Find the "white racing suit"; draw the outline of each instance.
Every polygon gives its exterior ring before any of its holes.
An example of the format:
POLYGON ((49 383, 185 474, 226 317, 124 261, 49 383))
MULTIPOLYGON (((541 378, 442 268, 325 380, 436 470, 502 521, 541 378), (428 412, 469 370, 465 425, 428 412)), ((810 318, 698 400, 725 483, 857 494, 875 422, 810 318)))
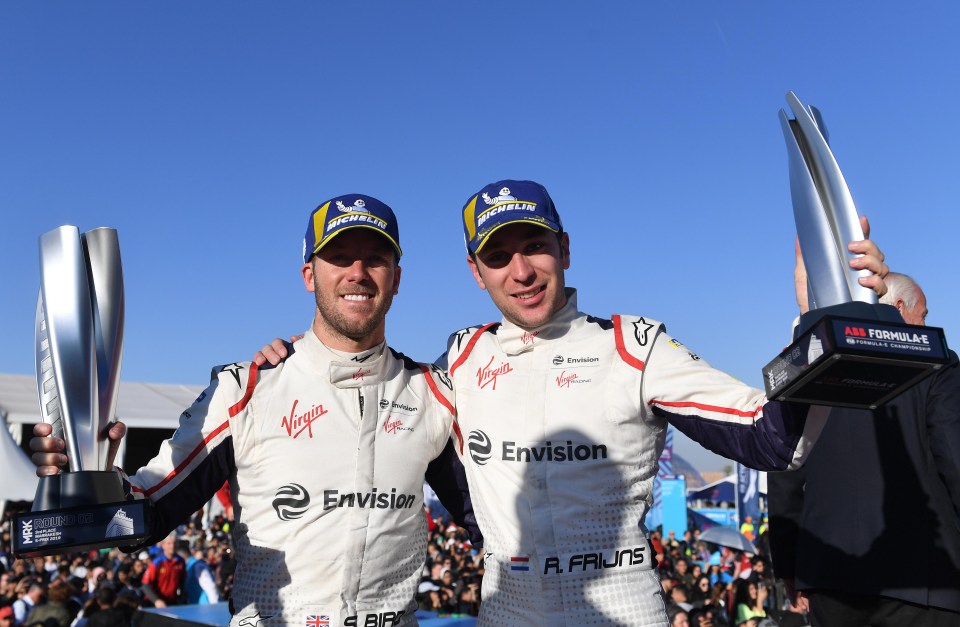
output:
POLYGON ((266 627, 273 625, 388 626, 416 624, 414 599, 425 559, 426 533, 422 486, 428 463, 438 455, 450 438, 453 421, 452 389, 434 367, 417 364, 383 345, 350 361, 329 351, 310 330, 294 347, 296 351, 277 367, 260 369, 248 363, 223 366, 211 384, 182 416, 176 434, 164 444, 156 458, 129 479, 133 491, 154 501, 157 518, 153 527, 158 535, 172 529, 200 507, 229 479, 235 511, 234 540, 237 560, 231 626, 266 627))
POLYGON ((528 333, 507 321, 460 331, 450 337, 446 359, 456 392, 458 420, 465 442, 460 451, 486 550, 480 621, 481 625, 667 625, 666 613, 643 521, 652 501, 652 488, 668 422, 716 453, 758 469, 782 470, 796 465, 824 424, 801 408, 765 402, 764 394, 713 368, 668 334, 661 323, 640 317, 615 316, 610 320, 593 318, 577 311, 575 290, 568 290, 568 303, 547 325, 528 333))

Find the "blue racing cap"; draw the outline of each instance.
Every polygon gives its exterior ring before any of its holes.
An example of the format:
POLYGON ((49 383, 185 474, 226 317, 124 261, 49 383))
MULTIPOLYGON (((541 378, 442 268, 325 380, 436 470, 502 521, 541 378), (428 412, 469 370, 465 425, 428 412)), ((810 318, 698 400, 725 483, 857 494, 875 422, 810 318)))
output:
POLYGON ((490 236, 501 227, 520 222, 529 222, 559 233, 563 230, 562 224, 553 202, 544 186, 532 181, 502 180, 485 186, 467 202, 463 209, 464 236, 468 252, 475 254, 482 248, 490 236))
POLYGON ((396 218, 391 208, 384 203, 370 196, 359 194, 348 194, 336 197, 322 204, 313 211, 309 219, 303 244, 303 258, 305 263, 339 233, 354 228, 368 228, 386 237, 395 249, 399 257, 403 255, 399 243, 399 231, 396 218))

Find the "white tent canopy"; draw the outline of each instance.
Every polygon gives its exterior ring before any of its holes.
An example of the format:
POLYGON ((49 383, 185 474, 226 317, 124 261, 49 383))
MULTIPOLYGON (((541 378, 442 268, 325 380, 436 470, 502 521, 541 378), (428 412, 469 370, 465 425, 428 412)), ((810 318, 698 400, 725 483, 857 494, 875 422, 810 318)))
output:
MULTIPOLYGON (((6 419, 0 426, 0 484, 0 501, 33 500, 37 483, 33 464, 12 436, 8 425, 12 428, 24 424, 31 425, 41 422, 35 377, 28 375, 0 374, 0 416, 6 419)), ((121 382, 118 399, 117 416, 132 428, 153 428, 176 429, 181 412, 190 406, 204 388, 199 386, 121 382)))
MULTIPOLYGON (((195 386, 171 384, 136 383, 121 381, 118 397, 117 416, 131 428, 176 428, 180 414, 198 397, 204 386, 195 386)), ((0 414, 4 415, 9 424, 35 424, 41 422, 35 376, 29 375, 0 374, 0 414)))

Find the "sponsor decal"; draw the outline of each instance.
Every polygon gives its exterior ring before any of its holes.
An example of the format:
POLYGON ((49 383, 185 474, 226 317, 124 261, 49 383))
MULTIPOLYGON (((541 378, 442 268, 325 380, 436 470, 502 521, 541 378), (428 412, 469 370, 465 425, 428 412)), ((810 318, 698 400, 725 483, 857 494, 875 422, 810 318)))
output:
MULTIPOLYGON (((231 374, 235 380, 239 388, 243 389, 243 385, 240 376, 240 371, 244 368, 238 363, 232 363, 221 368, 220 372, 227 372, 231 374)), ((198 403, 200 399, 198 397, 197 401, 198 403)))
POLYGON ((362 363, 366 361, 375 354, 375 351, 362 355, 357 355, 352 358, 352 361, 362 363))
POLYGON ((302 517, 306 512, 310 503, 310 498, 309 494, 301 484, 292 483, 277 489, 272 505, 281 521, 288 521, 298 519, 302 517))
POLYGON ((398 419, 396 420, 391 420, 392 417, 388 417, 384 424, 384 432, 388 434, 394 434, 400 431, 407 431, 411 432, 415 430, 412 428, 403 426, 402 421, 398 419))
POLYGON ((564 443, 556 444, 548 440, 544 445, 527 447, 519 446, 514 442, 505 440, 502 444, 502 461, 527 463, 543 461, 562 462, 570 462, 603 459, 607 459, 607 446, 602 444, 583 444, 575 445, 570 439, 564 443))
POLYGON ((459 331, 455 333, 456 345, 459 352, 462 344, 463 339, 469 335, 471 331, 468 327, 468 329, 464 329, 459 331))
POLYGON ((529 562, 529 557, 525 556, 514 556, 510 558, 511 565, 510 566, 511 571, 530 571, 529 562))
POLYGON ((561 366, 565 365, 572 366, 595 364, 601 360, 597 357, 589 356, 565 357, 561 355, 557 355, 553 357, 552 362, 554 366, 561 366))
POLYGON ((680 341, 674 338, 671 338, 668 343, 671 347, 676 348, 682 347, 683 345, 680 341))
POLYGON ((362 199, 357 199, 352 206, 345 206, 342 201, 338 200, 336 203, 337 208, 340 212, 345 213, 354 212, 367 213, 368 211, 365 207, 365 201, 362 199))
POLYGON ((654 324, 646 322, 645 318, 641 317, 638 321, 632 323, 634 327, 634 335, 637 341, 640 346, 646 346, 648 339, 648 334, 650 330, 654 328, 654 324))
POLYGON ((513 369, 509 362, 502 362, 498 367, 492 367, 495 358, 492 355, 486 365, 477 369, 477 382, 480 390, 489 386, 491 390, 495 390, 498 377, 510 373, 513 369))
POLYGON ((480 430, 475 430, 470 432, 468 439, 468 449, 473 460, 478 465, 485 465, 492 455, 492 446, 489 438, 486 433, 480 430))
POLYGON ((417 505, 418 500, 415 494, 397 494, 397 488, 391 488, 391 492, 381 492, 376 488, 369 492, 340 492, 336 490, 324 490, 324 499, 323 510, 329 510, 339 508, 398 509, 411 508, 417 505))
POLYGON ((127 515, 123 509, 118 509, 109 523, 106 528, 105 537, 120 537, 134 534, 134 520, 127 515))
POLYGON ((499 190, 499 195, 495 197, 490 197, 485 191, 482 195, 482 198, 487 205, 495 205, 502 202, 516 201, 516 197, 512 196, 509 187, 504 186, 499 190))
POLYGON ((330 615, 324 614, 319 615, 315 614, 311 614, 306 617, 305 623, 305 627, 330 627, 330 615))
POLYGON ((286 430, 287 435, 295 439, 305 432, 308 438, 312 439, 313 435, 312 430, 312 424, 320 417, 329 412, 321 405, 315 405, 303 414, 297 415, 296 410, 299 400, 294 400, 291 410, 290 415, 282 417, 281 426, 286 430))
POLYGON ((430 367, 432 371, 441 383, 451 390, 453 389, 452 383, 446 372, 442 369, 431 363, 430 367))
POLYGON ((543 564, 543 574, 580 573, 590 571, 629 567, 644 564, 647 546, 636 546, 636 547, 600 552, 577 553, 565 556, 554 556, 545 558, 543 564))
POLYGON ((701 358, 696 354, 692 352, 688 351, 688 355, 691 359, 695 361, 699 361, 701 358))
POLYGON ((384 231, 388 228, 386 222, 374 216, 367 213, 358 213, 355 211, 335 218, 327 223, 327 234, 338 227, 343 225, 357 222, 371 224, 377 228, 384 231))
POLYGON ((862 337, 866 337, 866 329, 859 327, 854 327, 846 326, 844 330, 844 335, 847 336, 862 337))
POLYGON ((357 380, 364 381, 366 376, 370 375, 372 371, 371 369, 367 369, 359 368, 352 376, 353 380, 357 380))
POLYGON ((238 622, 239 627, 258 627, 264 621, 273 617, 270 615, 262 616, 258 610, 255 614, 241 618, 238 622))
POLYGON ((344 621, 344 627, 389 627, 399 623, 401 619, 405 614, 405 610, 391 611, 377 613, 372 613, 365 615, 363 622, 358 622, 358 616, 354 615, 346 618, 344 621))
POLYGON ((415 406, 411 406, 404 403, 397 402, 386 399, 381 399, 379 402, 379 406, 381 410, 391 409, 403 413, 416 414, 419 410, 419 408, 415 406))
POLYGON ((521 336, 521 342, 525 345, 533 343, 534 339, 538 336, 540 332, 536 331, 531 333, 525 331, 521 336))
POLYGON ((572 385, 587 383, 591 383, 591 379, 584 378, 580 378, 577 373, 568 372, 564 370, 556 377, 556 381, 558 388, 568 388, 572 385))
POLYGON ((21 540, 24 545, 33 543, 33 520, 23 520, 21 528, 21 540))

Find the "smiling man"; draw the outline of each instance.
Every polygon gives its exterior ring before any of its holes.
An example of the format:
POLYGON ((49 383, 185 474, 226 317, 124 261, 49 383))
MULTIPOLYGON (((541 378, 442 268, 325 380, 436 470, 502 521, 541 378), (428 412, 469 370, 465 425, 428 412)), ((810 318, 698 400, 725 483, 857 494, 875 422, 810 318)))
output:
MULTIPOLYGON (((667 616, 644 525, 668 422, 716 453, 758 469, 781 470, 798 466, 824 424, 817 410, 765 401, 764 394, 711 367, 692 350, 667 334, 663 323, 641 316, 614 315, 600 319, 578 310, 576 291, 565 286, 564 271, 571 267, 570 238, 545 187, 531 181, 504 180, 487 185, 469 199, 462 211, 468 264, 477 285, 486 290, 503 315, 501 322, 463 329, 450 337, 445 363, 456 390, 458 420, 467 443, 461 454, 486 549, 480 621, 486 625, 667 625, 667 616)), ((867 240, 851 244, 851 249, 866 255, 851 262, 876 273, 862 282, 882 293, 886 268, 876 247, 867 240)))
MULTIPOLYGON (((314 294, 316 305, 313 323, 285 361, 271 368, 243 362, 215 369, 212 383, 181 417, 178 430, 150 463, 128 479, 134 494, 155 504, 155 538, 163 536, 199 509, 229 480, 236 519, 234 540, 238 563, 231 603, 232 625, 416 625, 414 598, 421 576, 426 546, 426 523, 423 508, 423 482, 429 466, 450 440, 453 421, 452 389, 434 367, 416 364, 385 343, 385 317, 401 281, 398 223, 390 207, 371 197, 354 193, 322 203, 310 216, 304 241, 302 275, 306 290, 314 294)), ((35 437, 32 442, 39 473, 55 473, 66 462, 61 439, 35 437)), ((453 477, 444 473, 430 482, 441 495, 452 494, 448 486, 453 477)), ((468 510, 469 505, 443 500, 452 513, 468 510)), ((37 425, 36 436, 49 435, 49 425, 37 425)), ((124 429, 116 425, 110 437, 118 441, 124 429)))

